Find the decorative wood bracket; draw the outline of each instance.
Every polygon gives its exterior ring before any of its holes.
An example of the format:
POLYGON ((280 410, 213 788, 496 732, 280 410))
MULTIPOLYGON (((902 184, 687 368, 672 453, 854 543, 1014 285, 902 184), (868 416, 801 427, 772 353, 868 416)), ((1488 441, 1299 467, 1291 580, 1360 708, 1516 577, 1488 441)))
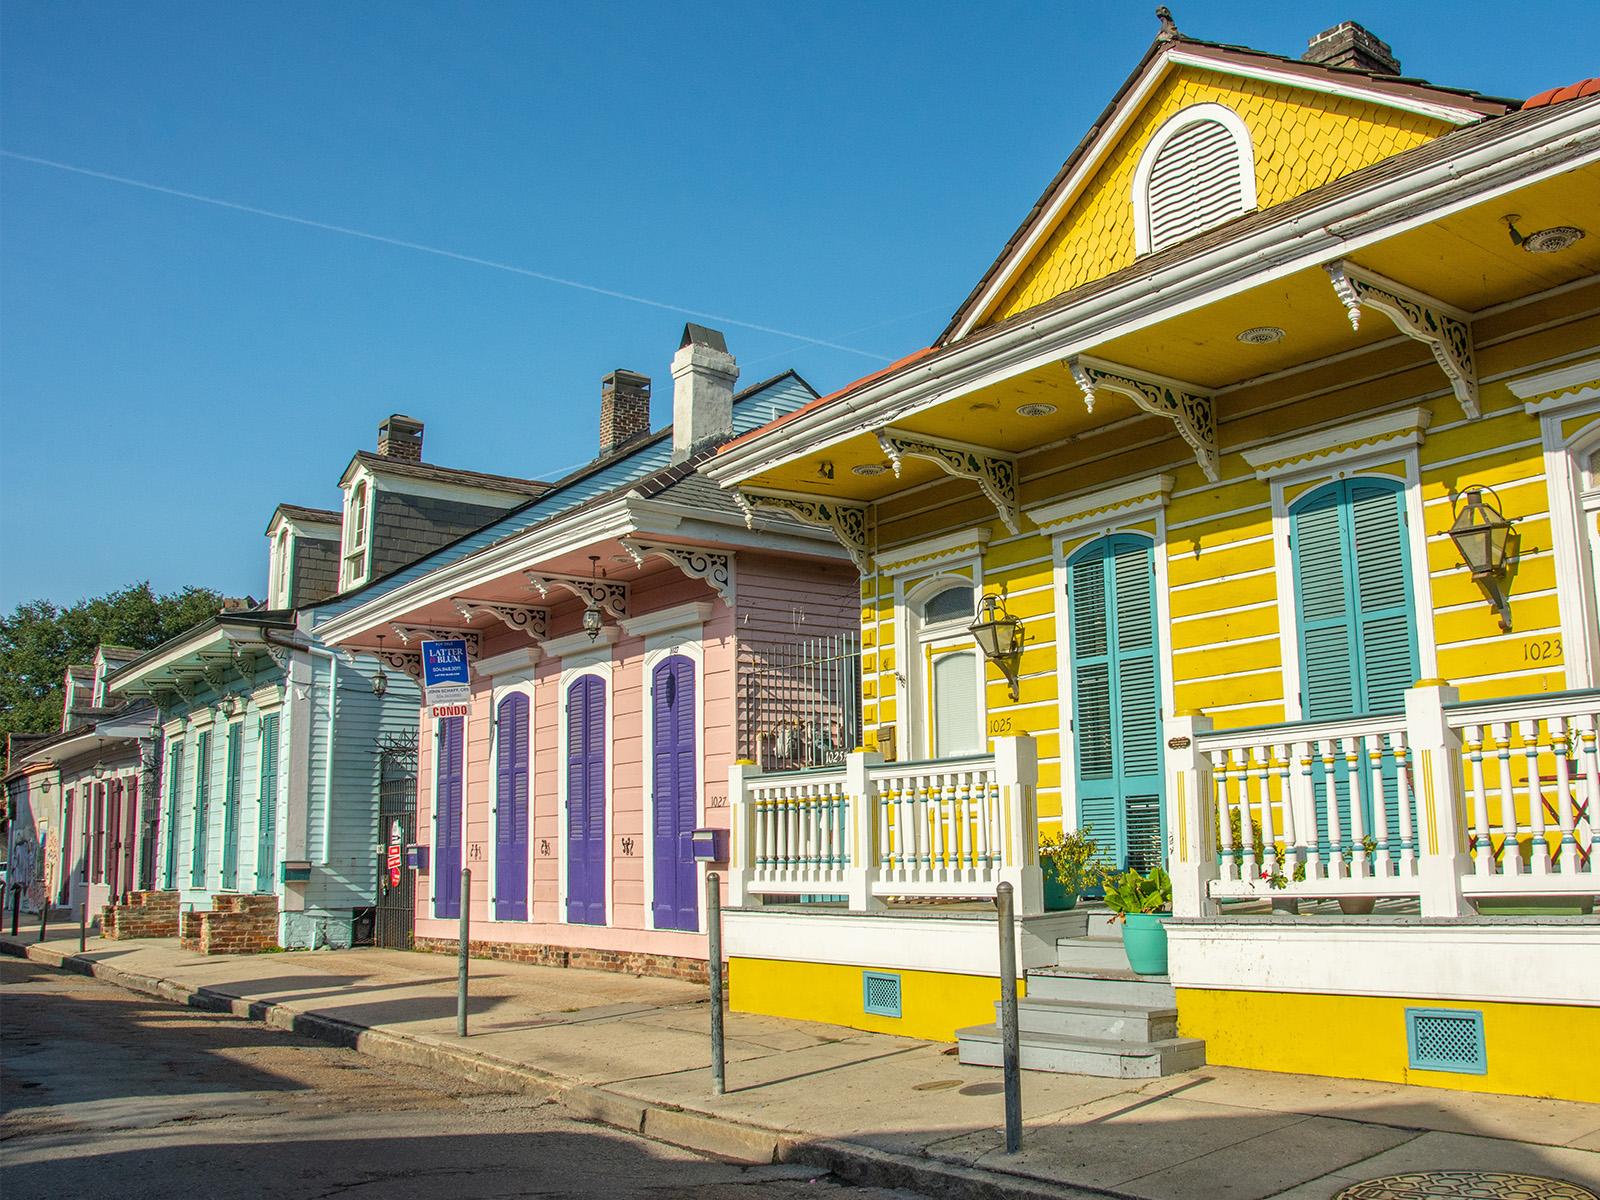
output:
POLYGON ((265 652, 281 672, 287 677, 289 667, 289 651, 287 647, 268 643, 265 648, 265 652))
POLYGON ((933 462, 949 475, 976 481, 984 495, 996 508, 1003 522, 1013 535, 1021 532, 1016 486, 1017 471, 1015 457, 996 450, 970 444, 937 439, 890 428, 877 430, 877 438, 898 479, 903 457, 917 457, 933 462))
POLYGON ((391 622, 391 628, 400 639, 408 645, 426 640, 465 640, 469 660, 475 660, 479 657, 480 643, 480 636, 477 631, 469 629, 414 626, 391 622))
POLYGON ((229 671, 234 665, 231 653, 221 652, 219 653, 202 653, 198 656, 200 663, 199 673, 210 686, 220 694, 226 690, 229 671))
POLYGON ((193 673, 186 677, 180 674, 175 670, 170 686, 180 697, 186 705, 193 706, 196 702, 199 692, 193 685, 199 677, 198 673, 193 673))
POLYGON ((1428 346, 1445 374, 1464 414, 1470 419, 1478 418, 1480 413, 1470 315, 1433 298, 1342 259, 1325 265, 1339 300, 1344 304, 1353 329, 1359 329, 1362 307, 1371 308, 1389 317, 1400 332, 1428 346))
POLYGON ((422 675, 421 656, 419 652, 387 650, 372 652, 383 665, 404 672, 416 680, 420 680, 422 675))
POLYGON ((575 596, 587 605, 593 605, 617 619, 628 617, 629 588, 627 584, 610 580, 579 576, 558 575, 529 571, 525 575, 529 583, 543 599, 548 599, 553 591, 559 589, 575 596))
POLYGON ((1220 474, 1213 395, 1196 385, 1081 356, 1074 356, 1066 364, 1084 395, 1087 410, 1092 413, 1097 392, 1103 390, 1125 395, 1145 412, 1171 420, 1184 440, 1191 448, 1201 469, 1211 482, 1219 482, 1220 474))
POLYGON ((511 629, 525 632, 533 641, 539 641, 548 636, 548 611, 543 608, 515 605, 498 602, 477 600, 465 597, 453 597, 451 602, 464 618, 470 620, 481 614, 493 616, 511 629))
POLYGON ((688 578, 702 580, 715 590, 721 599, 730 606, 734 603, 732 555, 691 546, 667 544, 643 543, 627 537, 619 539, 624 550, 632 556, 637 565, 642 565, 646 557, 659 557, 673 564, 688 578))
POLYGON ((872 562, 868 539, 867 507, 860 505, 853 505, 796 493, 758 491, 741 488, 735 491, 735 497, 745 516, 747 528, 753 528, 756 509, 765 509, 787 513, 804 523, 830 529, 863 574, 871 573, 872 562))

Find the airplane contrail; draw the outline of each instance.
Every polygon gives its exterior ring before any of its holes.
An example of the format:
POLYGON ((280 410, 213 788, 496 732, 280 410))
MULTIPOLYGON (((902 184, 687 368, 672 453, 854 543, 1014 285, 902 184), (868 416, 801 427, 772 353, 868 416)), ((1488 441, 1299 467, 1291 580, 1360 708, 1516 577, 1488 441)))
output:
POLYGON ((643 297, 491 259, 231 201, 59 161, 0 149, 1 157, 230 210, 493 269, 573 289, 717 323, 787 338, 802 343, 884 362, 892 361, 889 357, 799 333, 643 297))

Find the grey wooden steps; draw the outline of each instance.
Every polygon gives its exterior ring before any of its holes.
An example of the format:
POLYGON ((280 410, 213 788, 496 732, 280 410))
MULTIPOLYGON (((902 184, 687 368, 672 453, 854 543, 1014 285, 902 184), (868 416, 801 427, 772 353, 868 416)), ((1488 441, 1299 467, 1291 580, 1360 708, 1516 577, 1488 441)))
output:
MULTIPOLYGON (((1121 944, 1120 929, 1103 909, 1085 908, 1071 913, 1082 921, 1057 940, 1057 965, 1026 972, 1026 994, 1018 1004, 1020 1058, 1023 1069, 1119 1078, 1149 1078, 1193 1069, 1205 1063, 1204 1042, 1178 1036, 1175 994, 1168 978, 1136 975, 1129 966, 1121 944)), ((1000 1066, 1002 1053, 997 1004, 996 1023, 958 1030, 959 1061, 968 1065, 1000 1066)))

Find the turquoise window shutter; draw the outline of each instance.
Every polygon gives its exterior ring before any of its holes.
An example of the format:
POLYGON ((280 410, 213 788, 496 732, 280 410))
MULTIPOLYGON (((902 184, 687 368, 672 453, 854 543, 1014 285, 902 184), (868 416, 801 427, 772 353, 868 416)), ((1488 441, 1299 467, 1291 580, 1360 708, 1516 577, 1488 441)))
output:
POLYGON ((177 840, 180 798, 182 793, 183 757, 184 746, 182 740, 175 740, 171 746, 169 756, 168 795, 166 811, 164 869, 163 876, 163 887, 168 890, 175 887, 178 873, 177 840))
POLYGON ((1091 826, 1108 859, 1118 866, 1131 864, 1145 868, 1164 859, 1159 665, 1155 609, 1153 544, 1134 535, 1115 535, 1095 541, 1075 554, 1068 564, 1068 601, 1072 666, 1076 797, 1080 826, 1091 826))
MULTIPOLYGON (((1402 483, 1383 479, 1361 478, 1330 483, 1305 496, 1291 508, 1291 544, 1299 625, 1302 715, 1309 720, 1399 713, 1419 671, 1413 595, 1402 483)), ((1353 853, 1349 807, 1354 796, 1362 805, 1365 829, 1374 830, 1372 780, 1363 760, 1353 780, 1341 755, 1330 770, 1314 765, 1314 789, 1319 847, 1324 860, 1340 848, 1331 845, 1326 805, 1327 789, 1332 786, 1341 816, 1344 849, 1353 853)), ((1388 828, 1392 835, 1399 828, 1394 758, 1386 753, 1382 766, 1388 828)))
POLYGON ((278 770, 278 750, 279 714, 272 713, 261 720, 259 747, 258 843, 256 862, 256 891, 268 892, 273 890, 273 877, 276 855, 275 831, 278 770))
POLYGON ((237 889, 238 843, 238 812, 241 769, 241 724, 236 722, 228 727, 226 737, 226 764, 223 821, 223 833, 221 885, 224 890, 237 889))
POLYGON ((204 888, 206 880, 206 865, 208 834, 208 798, 211 732, 207 730, 199 733, 197 744, 195 796, 191 864, 191 887, 204 888))

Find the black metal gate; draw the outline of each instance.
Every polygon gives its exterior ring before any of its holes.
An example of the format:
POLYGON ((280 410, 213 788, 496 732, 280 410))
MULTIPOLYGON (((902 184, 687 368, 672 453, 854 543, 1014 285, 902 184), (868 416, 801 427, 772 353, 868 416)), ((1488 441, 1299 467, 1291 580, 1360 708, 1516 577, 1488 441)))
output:
POLYGON ((415 874, 404 862, 404 847, 416 841, 418 739, 415 732, 382 736, 378 742, 380 768, 379 825, 379 877, 374 940, 378 947, 410 950, 413 945, 415 874))
POLYGON ((741 756, 759 764, 763 770, 790 770, 839 764, 862 740, 860 645, 855 633, 839 633, 786 642, 741 644, 738 664, 740 708, 739 744, 741 756))

